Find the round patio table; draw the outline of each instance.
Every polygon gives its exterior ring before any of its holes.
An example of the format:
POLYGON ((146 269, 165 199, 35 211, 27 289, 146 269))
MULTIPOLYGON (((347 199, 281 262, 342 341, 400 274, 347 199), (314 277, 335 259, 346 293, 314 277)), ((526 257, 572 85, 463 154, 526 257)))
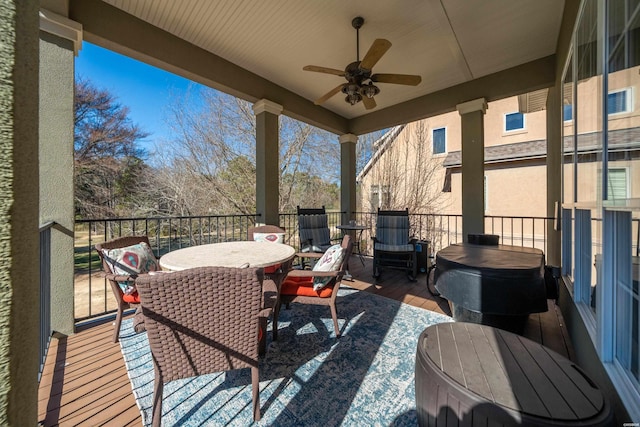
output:
POLYGON ((293 258, 295 254, 295 249, 289 245, 276 243, 248 241, 237 241, 235 242, 226 242, 194 246, 176 250, 163 255, 160 259, 160 265, 163 270, 178 271, 190 268, 210 266, 231 267, 241 267, 247 265, 251 267, 264 267, 283 263, 293 258))
POLYGON ((370 227, 364 225, 352 224, 344 224, 336 226, 336 228, 342 231, 343 236, 350 232, 354 232, 354 238, 353 243, 354 253, 358 255, 361 262, 363 266, 365 265, 363 257, 360 246, 360 243, 362 239, 362 235, 364 230, 368 230, 370 227))
POLYGON ((477 245, 465 243, 451 245, 439 251, 436 256, 435 287, 442 296, 448 300, 451 306, 454 319, 458 321, 468 321, 495 326, 515 332, 521 333, 530 313, 544 312, 548 310, 544 273, 545 257, 540 249, 506 245, 477 245))

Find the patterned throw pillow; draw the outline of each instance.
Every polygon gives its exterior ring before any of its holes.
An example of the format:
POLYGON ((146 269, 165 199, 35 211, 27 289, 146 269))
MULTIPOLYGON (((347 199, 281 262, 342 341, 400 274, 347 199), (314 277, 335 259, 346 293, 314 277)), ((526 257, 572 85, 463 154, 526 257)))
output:
MULTIPOLYGON (((114 274, 136 276, 141 274, 160 270, 157 260, 149 245, 145 241, 131 246, 107 250, 103 250, 103 255, 111 267, 114 274)), ((129 295, 136 291, 132 281, 119 282, 119 284, 125 294, 129 295)))
POLYGON ((262 242, 279 243, 283 243, 285 234, 283 233, 253 233, 254 241, 262 242))
MULTIPOLYGON (((337 271, 342 261, 344 254, 344 249, 338 244, 337 244, 330 247, 316 263, 313 268, 313 271, 337 271)), ((313 286, 314 291, 318 291, 324 288, 331 281, 332 277, 314 277, 313 286)))

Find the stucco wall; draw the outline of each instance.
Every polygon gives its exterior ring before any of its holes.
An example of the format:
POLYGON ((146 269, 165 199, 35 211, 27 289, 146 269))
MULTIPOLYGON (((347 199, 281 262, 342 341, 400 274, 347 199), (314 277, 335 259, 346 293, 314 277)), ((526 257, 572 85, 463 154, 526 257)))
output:
POLYGON ((545 110, 524 114, 524 129, 505 132, 505 114, 513 113, 518 111, 518 97, 511 97, 505 99, 488 103, 488 107, 485 116, 485 147, 507 144, 546 139, 546 113, 545 110))
POLYGON ((51 265, 51 325, 53 330, 67 335, 74 332, 73 243, 74 218, 73 151, 73 135, 74 57, 73 42, 45 32, 40 32, 40 157, 40 225, 53 221, 60 225, 51 230, 51 258, 55 260, 51 265))
POLYGON ((0 0, 0 229, 0 425, 31 426, 37 423, 37 395, 39 302, 38 169, 38 2, 0 0))

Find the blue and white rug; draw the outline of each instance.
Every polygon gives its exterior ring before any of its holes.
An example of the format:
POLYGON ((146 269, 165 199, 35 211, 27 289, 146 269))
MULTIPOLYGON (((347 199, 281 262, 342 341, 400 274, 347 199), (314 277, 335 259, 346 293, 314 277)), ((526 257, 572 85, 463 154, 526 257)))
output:
MULTIPOLYGON (((419 335, 426 327, 436 323, 453 321, 447 316, 414 307, 384 297, 343 287, 339 292, 337 307, 342 336, 336 340, 328 307, 293 305, 288 310, 283 306, 280 318, 278 341, 272 343, 270 331, 267 351, 260 365, 260 403, 262 418, 257 426, 416 426, 414 375, 415 353, 419 335)), ((249 368, 177 381, 164 385, 163 425, 189 426, 220 425, 246 426, 252 424, 251 376, 249 368)), ((122 322, 120 343, 135 397, 145 426, 151 424, 154 373, 146 333, 133 334, 132 319, 122 322)))

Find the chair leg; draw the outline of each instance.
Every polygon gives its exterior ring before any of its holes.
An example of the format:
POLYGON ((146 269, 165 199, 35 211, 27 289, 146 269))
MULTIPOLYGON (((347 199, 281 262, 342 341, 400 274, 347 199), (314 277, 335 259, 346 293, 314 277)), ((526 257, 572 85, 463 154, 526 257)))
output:
POLYGON ((259 421, 261 418, 260 408, 259 389, 259 368, 255 366, 251 368, 252 374, 252 391, 253 409, 253 413, 254 421, 259 421))
POLYGON ((113 342, 116 343, 119 341, 119 335, 123 314, 123 308, 121 304, 118 304, 118 308, 116 314, 115 324, 115 328, 113 334, 113 342))
POLYGON ((152 419, 152 423, 153 427, 161 427, 162 408, 163 388, 163 379, 159 377, 158 368, 154 369, 155 373, 154 388, 153 400, 152 419))
POLYGON ((336 335, 337 338, 341 336, 340 331, 337 319, 337 310, 335 304, 335 303, 331 304, 330 305, 331 313, 333 321, 335 331, 336 335))
POLYGON ((278 323, 278 319, 281 306, 280 300, 279 302, 278 300, 274 308, 272 322, 272 333, 273 341, 277 341, 278 323))
POLYGON ((417 275, 417 255, 415 251, 411 253, 411 262, 410 271, 408 274, 410 282, 411 281, 416 281, 417 275))
POLYGON ((379 265, 379 259, 376 251, 374 251, 373 264, 373 277, 377 279, 378 278, 380 277, 379 265))
POLYGON ((258 354, 261 356, 266 353, 266 339, 267 317, 263 316, 260 316, 258 326, 258 354))

